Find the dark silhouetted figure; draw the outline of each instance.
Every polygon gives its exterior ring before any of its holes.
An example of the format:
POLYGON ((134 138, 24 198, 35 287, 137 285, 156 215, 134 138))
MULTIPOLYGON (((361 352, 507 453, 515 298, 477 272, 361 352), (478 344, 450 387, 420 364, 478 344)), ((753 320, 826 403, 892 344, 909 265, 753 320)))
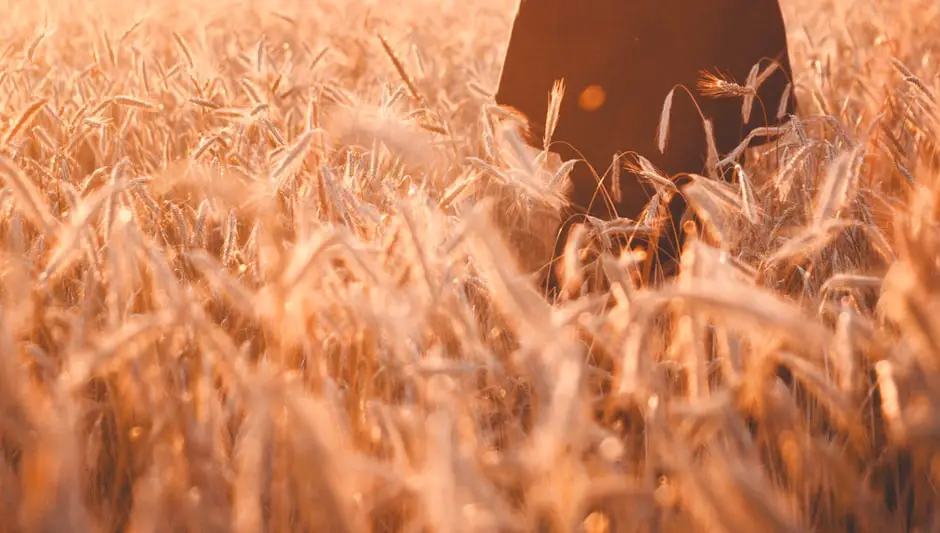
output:
MULTIPOLYGON (((784 23, 777 0, 521 0, 510 38, 495 102, 521 112, 529 120, 529 143, 541 148, 551 88, 557 79, 565 83, 565 92, 550 149, 565 159, 584 159, 572 170, 570 207, 558 236, 554 260, 562 253, 570 227, 586 214, 607 220, 618 216, 636 220, 654 193, 653 185, 625 169, 620 174, 620 201, 612 205, 608 179, 599 190, 598 176, 604 176, 617 153, 641 155, 672 178, 681 173, 704 174, 708 150, 701 114, 713 122, 713 133, 720 158, 735 149, 755 127, 781 125, 794 111, 796 102, 789 87, 792 77, 784 23), (748 122, 744 123, 741 97, 716 98, 705 95, 699 86, 705 72, 745 86, 753 66, 758 63, 762 71, 776 61, 778 67, 759 85, 748 122), (657 148, 657 131, 664 102, 674 88, 665 153, 657 148), (789 95, 780 119, 777 112, 785 93, 789 95)), ((678 194, 669 205, 673 227, 658 241, 657 263, 675 263, 684 240, 674 225, 686 211, 686 201, 678 194)), ((549 291, 557 289, 554 267, 549 270, 549 291)), ((758 137, 750 146, 769 142, 773 137, 758 137)))

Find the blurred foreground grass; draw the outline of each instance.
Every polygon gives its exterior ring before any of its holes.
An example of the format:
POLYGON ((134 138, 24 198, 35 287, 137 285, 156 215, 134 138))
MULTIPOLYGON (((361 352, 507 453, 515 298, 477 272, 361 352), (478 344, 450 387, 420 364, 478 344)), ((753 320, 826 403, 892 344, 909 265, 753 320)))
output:
POLYGON ((195 531, 598 531, 936 531, 940 467, 940 281, 938 78, 940 9, 932 0, 873 2, 784 0, 801 110, 789 140, 726 186, 705 179, 693 191, 712 231, 688 250, 677 282, 652 289, 632 286, 624 261, 602 254, 598 263, 615 282, 612 291, 548 306, 535 290, 533 275, 551 251, 562 181, 517 151, 490 105, 514 5, 508 0, 388 3, 274 0, 263 2, 100 1, 7 1, 0 56, 0 532, 195 531))

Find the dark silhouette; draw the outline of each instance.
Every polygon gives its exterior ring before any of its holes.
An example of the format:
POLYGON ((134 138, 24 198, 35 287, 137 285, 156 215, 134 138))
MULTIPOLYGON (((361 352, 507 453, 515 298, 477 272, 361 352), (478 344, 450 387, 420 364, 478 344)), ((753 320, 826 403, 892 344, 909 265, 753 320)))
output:
MULTIPOLYGON (((519 111, 529 120, 528 143, 541 148, 551 89, 556 80, 564 80, 565 94, 550 148, 564 159, 584 159, 572 170, 570 207, 558 237, 554 260, 561 255, 571 226, 588 214, 603 219, 622 217, 637 219, 655 191, 652 185, 627 169, 620 171, 620 201, 613 202, 608 178, 599 190, 598 176, 604 176, 616 153, 642 155, 671 178, 681 173, 704 174, 708 150, 701 114, 712 121, 715 144, 721 158, 735 149, 755 127, 780 125, 795 111, 795 98, 786 90, 792 78, 784 21, 776 0, 522 0, 515 19, 496 96, 497 103, 519 111), (742 116, 742 93, 746 93, 747 77, 756 63, 762 72, 776 62, 777 68, 759 85, 747 123, 742 116), (674 88, 666 148, 663 154, 657 147, 657 131, 664 102, 674 88), (780 119, 777 111, 785 93, 789 96, 780 119), (714 97, 717 92, 726 92, 728 97, 714 97), (720 80, 736 82, 729 86, 720 80)), ((682 233, 673 227, 687 209, 685 200, 678 194, 668 206, 674 225, 658 242, 657 262, 667 271, 683 245, 682 233)), ((550 292, 558 288, 553 267, 548 280, 550 292)), ((766 143, 773 137, 757 137, 750 146, 766 143)))

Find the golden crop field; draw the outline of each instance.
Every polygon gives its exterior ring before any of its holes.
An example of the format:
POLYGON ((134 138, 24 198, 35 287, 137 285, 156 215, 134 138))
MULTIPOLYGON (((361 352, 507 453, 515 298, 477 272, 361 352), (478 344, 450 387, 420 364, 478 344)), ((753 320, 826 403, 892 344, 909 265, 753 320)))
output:
POLYGON ((940 529, 940 145, 940 6, 933 0, 783 0, 800 109, 785 143, 747 164, 730 184, 702 178, 692 191, 708 229, 685 250, 678 279, 656 286, 634 285, 629 255, 566 254, 570 277, 604 270, 613 283, 609 292, 584 292, 552 306, 537 291, 535 273, 552 249, 565 177, 520 146, 492 105, 515 0, 298 1, 6 0, 0 40, 0 532, 600 532, 928 532, 940 529))

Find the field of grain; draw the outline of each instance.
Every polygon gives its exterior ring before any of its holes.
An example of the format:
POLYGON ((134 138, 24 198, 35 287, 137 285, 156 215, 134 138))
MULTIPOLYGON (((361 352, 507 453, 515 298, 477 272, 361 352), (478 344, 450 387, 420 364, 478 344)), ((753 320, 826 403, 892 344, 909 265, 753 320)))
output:
POLYGON ((568 254, 569 278, 603 270, 613 282, 610 292, 576 294, 553 306, 539 296, 535 271, 549 258, 564 179, 518 146, 491 105, 515 0, 298 1, 6 0, 0 47, 0 532, 567 532, 927 532, 940 530, 940 204, 940 38, 940 8, 934 0, 783 0, 801 110, 785 141, 741 170, 728 186, 702 178, 691 192, 708 230, 687 249, 676 282, 652 287, 633 284, 631 256, 568 254))

